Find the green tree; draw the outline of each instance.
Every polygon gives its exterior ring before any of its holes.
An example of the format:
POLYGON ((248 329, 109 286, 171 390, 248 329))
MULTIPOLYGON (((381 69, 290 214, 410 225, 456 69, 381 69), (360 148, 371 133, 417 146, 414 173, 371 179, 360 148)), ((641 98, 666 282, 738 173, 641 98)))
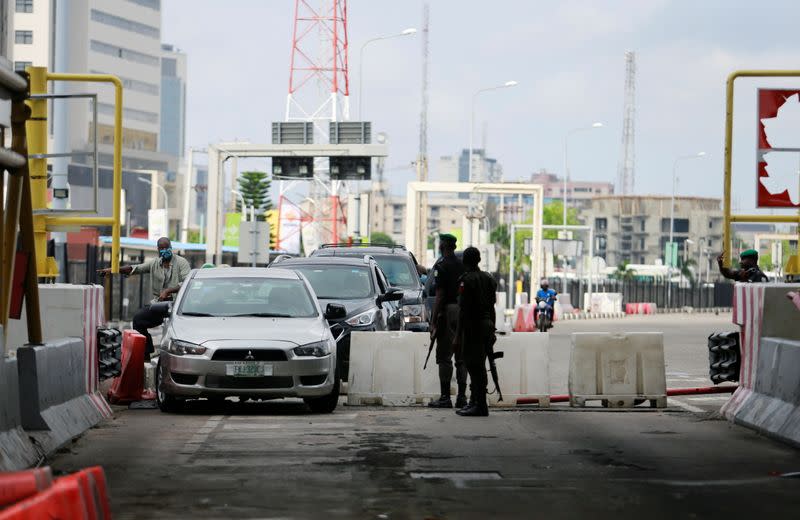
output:
POLYGON ((498 258, 498 270, 501 274, 506 275, 508 274, 508 268, 510 249, 510 235, 508 226, 506 224, 502 224, 492 230, 490 234, 490 242, 496 245, 498 258))
POLYGON ((624 280, 628 281, 634 279, 636 275, 636 270, 629 268, 629 261, 624 261, 618 265, 616 271, 612 273, 611 277, 619 280, 624 280))
POLYGON ((680 272, 682 276, 688 279, 691 287, 695 287, 696 281, 695 276, 695 272, 692 268, 692 266, 696 266, 696 261, 692 258, 687 258, 685 262, 682 263, 680 272))
MULTIPOLYGON (((272 203, 270 197, 270 187, 271 183, 266 172, 260 171, 246 171, 241 173, 238 180, 239 188, 245 203, 248 207, 254 206, 257 220, 262 221, 266 219, 265 213, 272 208, 272 203)), ((242 211, 241 200, 237 202, 237 211, 242 211)))
MULTIPOLYGON (((562 225, 564 220, 563 217, 563 200, 553 200, 543 206, 543 224, 548 225, 562 225)), ((577 208, 567 208, 567 225, 579 225, 577 208)), ((546 239, 556 239, 558 236, 558 230, 545 230, 542 235, 546 239)))
POLYGON ((381 232, 372 232, 370 238, 370 242, 374 244, 390 245, 394 245, 394 241, 388 234, 381 232))

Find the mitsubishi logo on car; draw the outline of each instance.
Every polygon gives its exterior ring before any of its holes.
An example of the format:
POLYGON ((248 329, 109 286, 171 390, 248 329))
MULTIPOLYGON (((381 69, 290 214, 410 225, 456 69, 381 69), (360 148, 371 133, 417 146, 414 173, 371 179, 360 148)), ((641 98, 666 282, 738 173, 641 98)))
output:
POLYGON ((248 352, 244 359, 247 361, 254 361, 255 359, 255 357, 253 355, 251 350, 248 350, 248 352))

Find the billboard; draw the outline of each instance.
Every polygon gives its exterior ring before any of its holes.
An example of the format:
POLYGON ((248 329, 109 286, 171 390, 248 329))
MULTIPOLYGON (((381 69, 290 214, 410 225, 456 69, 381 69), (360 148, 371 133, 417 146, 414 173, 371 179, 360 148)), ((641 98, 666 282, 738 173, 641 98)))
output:
POLYGON ((757 206, 767 208, 800 208, 800 89, 758 89, 758 96, 757 181, 757 206))

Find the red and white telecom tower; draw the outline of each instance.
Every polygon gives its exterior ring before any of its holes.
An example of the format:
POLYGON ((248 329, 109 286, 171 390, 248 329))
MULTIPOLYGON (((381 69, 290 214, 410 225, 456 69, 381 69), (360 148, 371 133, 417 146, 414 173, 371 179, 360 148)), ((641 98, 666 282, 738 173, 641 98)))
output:
MULTIPOLYGON (((347 0, 296 0, 293 31, 285 121, 309 121, 315 124, 315 143, 328 143, 329 122, 349 120, 349 78, 347 0)), ((344 218, 341 210, 339 195, 340 181, 329 182, 326 177, 315 177, 308 194, 314 204, 312 223, 316 226, 317 241, 329 240, 338 243, 344 218)), ((279 209, 280 214, 284 203, 291 204, 284 196, 282 188, 279 209)))

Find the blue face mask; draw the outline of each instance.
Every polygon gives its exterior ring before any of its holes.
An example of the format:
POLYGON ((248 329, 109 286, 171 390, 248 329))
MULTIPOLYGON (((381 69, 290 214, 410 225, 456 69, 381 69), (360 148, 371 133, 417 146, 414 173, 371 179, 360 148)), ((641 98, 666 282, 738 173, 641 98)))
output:
POLYGON ((173 255, 172 249, 170 248, 166 248, 168 249, 160 249, 159 252, 160 258, 164 261, 170 261, 173 255))

